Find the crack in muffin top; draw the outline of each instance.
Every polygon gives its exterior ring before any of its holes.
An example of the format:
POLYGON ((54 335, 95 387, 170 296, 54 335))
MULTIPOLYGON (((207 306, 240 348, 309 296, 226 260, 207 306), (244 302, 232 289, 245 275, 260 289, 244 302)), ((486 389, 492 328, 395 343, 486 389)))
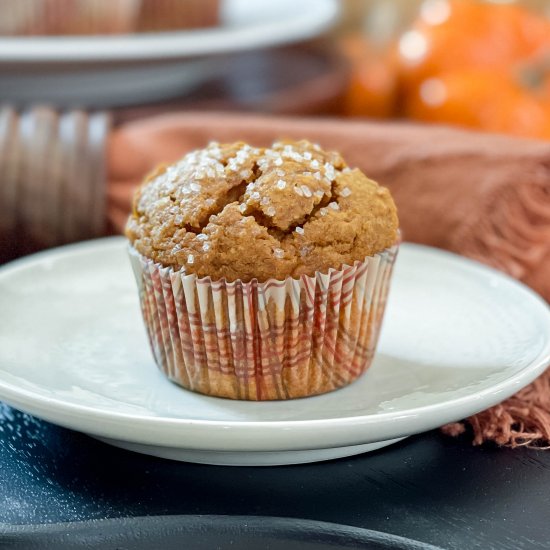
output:
POLYGON ((190 152, 175 164, 159 166, 135 192, 132 211, 126 227, 126 235, 139 253, 163 265, 213 279, 264 281, 271 278, 281 279, 323 272, 362 260, 393 245, 397 241, 398 221, 395 205, 388 190, 369 179, 359 169, 350 169, 338 153, 323 151, 318 145, 303 141, 277 141, 269 148, 254 147, 241 142, 230 144, 210 143, 206 148, 190 152))

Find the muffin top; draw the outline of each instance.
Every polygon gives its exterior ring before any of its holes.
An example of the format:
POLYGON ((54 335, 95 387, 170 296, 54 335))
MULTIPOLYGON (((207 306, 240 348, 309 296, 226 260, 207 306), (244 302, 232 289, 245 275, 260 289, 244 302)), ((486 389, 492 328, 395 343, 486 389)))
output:
POLYGON ((126 227, 126 234, 137 251, 158 263, 215 280, 224 277, 227 281, 295 277, 322 272, 364 259, 393 245, 397 241, 398 220, 395 206, 389 191, 368 178, 359 169, 350 169, 338 153, 324 151, 317 145, 303 140, 298 142, 280 141, 267 148, 253 147, 244 143, 225 144, 211 143, 204 149, 191 152, 174 164, 161 166, 149 175, 135 193, 132 212, 126 227))

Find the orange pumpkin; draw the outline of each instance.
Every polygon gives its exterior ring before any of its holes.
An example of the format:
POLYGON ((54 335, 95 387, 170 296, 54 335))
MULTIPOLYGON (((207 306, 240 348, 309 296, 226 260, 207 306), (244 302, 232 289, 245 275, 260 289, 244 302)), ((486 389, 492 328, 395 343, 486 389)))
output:
POLYGON ((543 58, 550 50, 550 21, 544 17, 516 4, 495 4, 471 0, 426 0, 422 6, 420 15, 413 27, 402 36, 398 46, 401 97, 403 114, 409 117, 425 121, 452 123, 494 131, 541 138, 550 138, 550 79, 541 78, 545 72, 543 58), (535 86, 532 79, 524 79, 526 74, 537 74, 539 82, 535 86))
POLYGON ((394 57, 390 55, 384 55, 364 38, 360 36, 351 36, 342 41, 340 49, 351 65, 351 73, 347 91, 344 99, 343 108, 344 114, 352 116, 361 116, 379 118, 391 117, 394 113, 397 95, 397 74, 394 57))
POLYGON ((444 73, 424 80, 420 86, 406 98, 405 109, 409 117, 426 122, 442 122, 535 138, 550 139, 550 96, 537 94, 534 90, 522 84, 521 80, 511 74, 485 71, 478 69, 465 69, 444 73))
POLYGON ((550 23, 547 19, 516 4, 498 4, 483 2, 476 0, 425 0, 421 6, 419 18, 410 30, 403 34, 398 47, 401 76, 406 85, 415 86, 426 78, 442 72, 465 68, 472 69, 485 68, 489 70, 506 69, 512 64, 534 56, 542 49, 550 45, 550 23))

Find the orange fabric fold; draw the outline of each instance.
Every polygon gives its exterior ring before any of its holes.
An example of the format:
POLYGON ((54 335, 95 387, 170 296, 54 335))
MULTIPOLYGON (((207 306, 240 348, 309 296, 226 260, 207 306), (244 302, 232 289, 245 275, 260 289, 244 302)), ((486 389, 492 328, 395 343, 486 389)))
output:
POLYGON ((390 189, 397 203, 404 240, 445 248, 499 268, 522 280, 550 300, 550 143, 441 127, 393 123, 376 123, 342 120, 304 119, 221 113, 182 113, 165 115, 127 123, 111 133, 108 149, 109 180, 108 191, 108 215, 112 230, 122 232, 128 211, 133 190, 147 172, 160 162, 174 161, 191 149, 204 146, 210 140, 223 142, 240 140, 265 146, 277 138, 306 138, 341 152, 351 166, 356 166, 390 189))

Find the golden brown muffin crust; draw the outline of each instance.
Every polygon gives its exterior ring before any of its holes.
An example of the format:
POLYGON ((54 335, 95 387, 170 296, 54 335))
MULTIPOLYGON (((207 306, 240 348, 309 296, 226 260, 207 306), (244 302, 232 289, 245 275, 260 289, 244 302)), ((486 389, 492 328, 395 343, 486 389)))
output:
POLYGON ((398 221, 395 205, 388 190, 369 179, 358 169, 349 169, 339 154, 322 150, 317 146, 304 140, 297 142, 276 142, 269 148, 255 148, 243 143, 225 144, 211 143, 204 149, 191 152, 174 165, 158 167, 135 193, 132 213, 127 223, 126 234, 137 251, 160 264, 215 279, 264 281, 270 278, 284 279, 289 276, 309 275, 364 259, 393 245, 397 241, 398 221))

